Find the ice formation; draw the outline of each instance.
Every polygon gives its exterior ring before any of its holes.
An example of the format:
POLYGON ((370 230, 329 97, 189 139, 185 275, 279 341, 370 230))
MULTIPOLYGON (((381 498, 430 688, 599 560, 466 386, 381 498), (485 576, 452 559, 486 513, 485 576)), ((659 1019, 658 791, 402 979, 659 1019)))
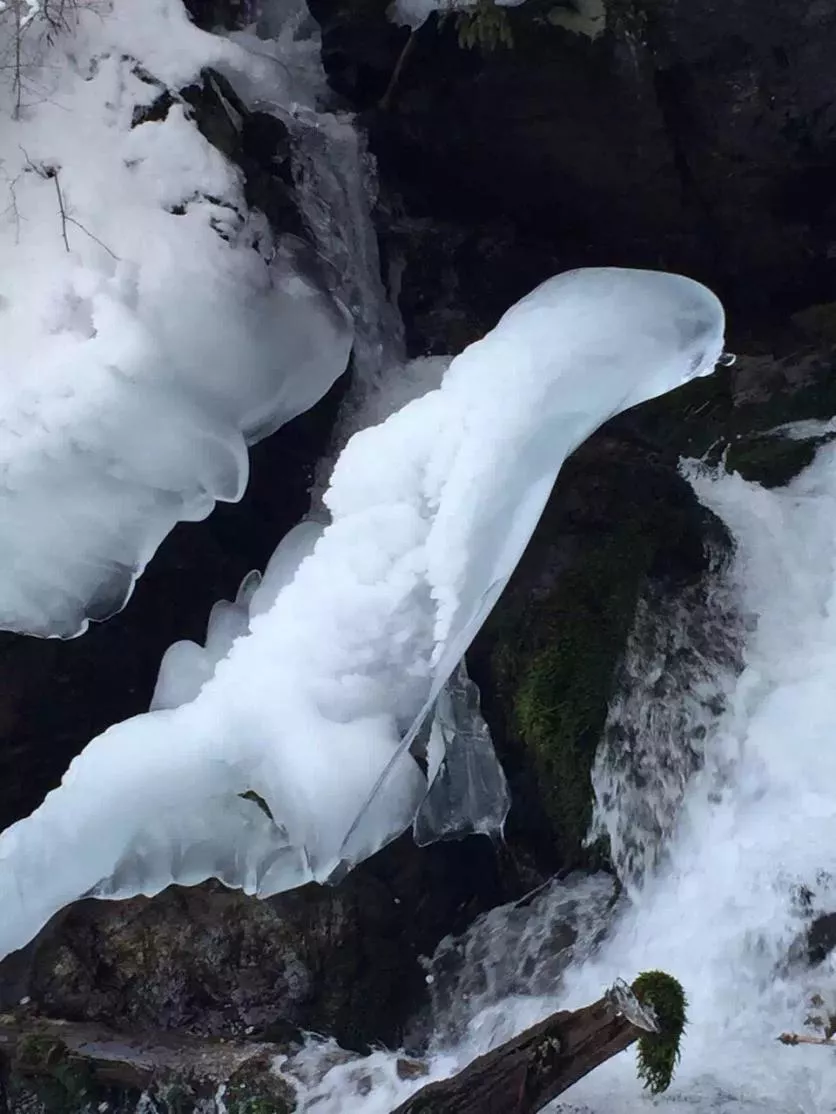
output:
MULTIPOLYGON (((346 368, 352 337, 346 315, 322 289, 294 240, 274 241, 263 218, 246 210, 240 173, 200 134, 176 93, 208 66, 245 71, 250 84, 256 81, 247 51, 192 27, 179 0, 157 0, 151 9, 130 0, 115 0, 112 12, 73 4, 74 32, 47 42, 36 11, 23 37, 23 83, 18 87, 7 69, 0 78, 0 144, 5 195, 0 214, 0 627, 42 635, 72 636, 122 607, 147 561, 177 520, 205 518, 217 500, 237 500, 247 480, 247 445, 313 404, 346 368), (168 89, 176 92, 164 119, 143 112, 168 89)), ((13 13, 0 13, 0 43, 13 32, 13 13)))
POLYGON ((493 331, 453 360, 439 388, 407 404, 382 423, 356 434, 338 459, 325 500, 332 519, 318 538, 293 536, 288 558, 276 557, 278 593, 269 609, 251 619, 248 636, 236 638, 208 681, 199 686, 199 668, 185 690, 158 702, 171 704, 113 727, 90 743, 38 810, 0 836, 0 890, 5 898, 0 954, 24 944, 56 909, 85 893, 113 896, 155 892, 173 881, 193 883, 210 876, 264 895, 334 874, 367 856, 410 824, 426 792, 426 778, 408 750, 465 650, 500 593, 531 536, 565 456, 609 416, 712 371, 722 351, 724 314, 713 293, 687 278, 655 272, 592 268, 554 277, 511 308, 493 331), (267 809, 243 795, 256 792, 267 809))

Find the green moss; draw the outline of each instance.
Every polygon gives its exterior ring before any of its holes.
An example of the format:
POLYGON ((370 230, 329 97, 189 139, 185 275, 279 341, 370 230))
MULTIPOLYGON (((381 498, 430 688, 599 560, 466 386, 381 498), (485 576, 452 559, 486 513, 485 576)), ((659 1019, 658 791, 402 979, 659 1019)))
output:
MULTIPOLYGON (((478 0, 472 8, 457 10, 453 13, 459 46, 465 49, 477 49, 486 54, 500 47, 511 48, 514 44, 512 29, 506 9, 500 6, 493 0, 478 0)), ((445 12, 443 8, 439 21, 440 27, 452 12, 445 12)))
POLYGON ((73 1056, 61 1040, 46 1034, 31 1034, 21 1040, 17 1053, 17 1071, 12 1083, 15 1090, 34 1094, 46 1110, 66 1114, 70 1111, 85 1109, 92 1101, 95 1091, 94 1073, 88 1063, 73 1056))
POLYGON ((154 1094, 154 1105, 166 1114, 192 1114, 196 1108, 198 1099, 191 1087, 184 1080, 176 1080, 165 1084, 157 1088, 154 1094))
MULTIPOLYGON (((9 1078, 9 1093, 12 1109, 40 1109, 48 1114, 80 1114, 106 1106, 110 1109, 134 1110, 141 1097, 137 1089, 105 1083, 97 1078, 95 1070, 89 1060, 72 1052, 61 1039, 47 1033, 31 1033, 21 1039, 16 1050, 15 1069, 9 1078)), ((171 1114, 187 1114, 185 1108, 181 1108, 171 1114)))
POLYGON ((502 701, 511 710, 509 731, 532 759, 540 793, 562 862, 578 864, 591 815, 592 798, 590 772, 605 719, 617 661, 629 633, 641 584, 654 552, 654 539, 636 527, 603 539, 578 568, 566 570, 547 597, 525 599, 522 610, 509 609, 514 621, 506 625, 494 648, 493 668, 502 701))
POLYGON ((673 446, 678 453, 718 463, 724 458, 728 469, 766 487, 783 486, 801 472, 811 461, 821 440, 795 441, 768 432, 784 424, 811 419, 829 419, 836 414, 836 376, 833 372, 835 358, 810 352, 778 362, 770 357, 755 357, 751 362, 750 377, 756 384, 761 367, 763 376, 763 400, 734 401, 730 373, 721 369, 711 376, 694 380, 668 395, 642 406, 641 423, 643 435, 660 447, 673 446), (803 370, 804 384, 793 387, 787 385, 802 377, 799 368, 803 370), (779 373, 782 365, 789 368, 785 380, 779 373))
POLYGON ((632 989, 639 1002, 653 1008, 660 1030, 655 1033, 643 1033, 638 1042, 638 1074, 647 1089, 654 1095, 662 1093, 670 1086, 681 1051, 681 1040, 687 1021, 687 999, 681 984, 673 977, 661 971, 649 971, 639 975, 632 985, 632 989))
POLYGON ((231 1077, 226 1086, 224 1096, 224 1103, 229 1114, 291 1114, 295 1106, 290 1089, 286 1083, 272 1071, 269 1063, 257 1061, 248 1062, 231 1077))
POLYGON ((746 438, 730 446, 726 456, 726 465, 729 471, 737 472, 747 479, 768 488, 784 486, 812 462, 823 439, 795 440, 775 436, 761 437, 746 438))

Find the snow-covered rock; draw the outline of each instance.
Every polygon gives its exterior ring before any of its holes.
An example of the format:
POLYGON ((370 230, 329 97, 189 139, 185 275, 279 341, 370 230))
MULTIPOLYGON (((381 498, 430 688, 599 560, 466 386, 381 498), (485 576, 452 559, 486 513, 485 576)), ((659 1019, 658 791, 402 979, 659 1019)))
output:
MULTIPOLYGON (((0 146, 6 195, 0 218, 0 628, 69 638, 123 606, 139 574, 176 521, 203 519, 217 500, 238 500, 247 481, 247 445, 317 402, 346 367, 352 338, 346 316, 306 268, 295 240, 276 238, 263 215, 246 207, 241 172, 199 132, 188 103, 175 92, 213 65, 257 83, 261 68, 244 48, 193 28, 179 0, 143 4, 114 0, 112 10, 80 4, 73 25, 53 34, 36 13, 23 30, 20 80, 5 68, 0 79, 0 146), (163 94, 170 101, 164 114, 147 111, 163 94)), ((12 12, 0 13, 0 40, 17 34, 12 12)))

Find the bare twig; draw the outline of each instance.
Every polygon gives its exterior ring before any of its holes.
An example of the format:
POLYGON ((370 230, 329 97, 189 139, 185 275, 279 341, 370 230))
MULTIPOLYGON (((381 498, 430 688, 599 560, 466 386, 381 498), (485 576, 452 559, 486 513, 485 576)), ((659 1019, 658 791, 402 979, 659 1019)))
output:
POLYGON ((114 260, 119 261, 120 257, 101 240, 87 229, 84 225, 72 216, 67 215, 66 218, 67 223, 72 224, 84 233, 111 256, 114 260))
POLYGON ((379 103, 379 108, 385 111, 390 108, 402 73, 405 65, 414 48, 420 28, 412 29, 398 57, 388 85, 379 103))
POLYGON ((62 236, 66 251, 70 254, 70 248, 67 235, 67 215, 66 211, 58 173, 54 168, 49 175, 54 182, 59 205, 59 209, 61 217, 61 224, 62 236))
POLYGON ((82 223, 68 212, 63 191, 60 184, 59 168, 54 166, 34 163, 26 151, 21 147, 26 163, 26 168, 45 180, 54 180, 60 213, 62 237, 66 251, 70 252, 70 248, 66 226, 71 224, 83 232, 93 241, 110 255, 114 260, 119 261, 120 257, 82 223))

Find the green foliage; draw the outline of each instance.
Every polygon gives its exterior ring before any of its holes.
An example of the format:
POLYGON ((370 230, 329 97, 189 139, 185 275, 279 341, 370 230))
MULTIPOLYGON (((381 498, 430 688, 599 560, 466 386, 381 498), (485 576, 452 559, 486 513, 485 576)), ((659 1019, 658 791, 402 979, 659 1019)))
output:
POLYGON ((493 0, 478 0, 474 6, 454 12, 441 12, 440 24, 451 14, 454 14, 459 46, 465 49, 477 49, 485 53, 492 52, 501 46, 510 49, 514 45, 511 27, 506 9, 500 6, 493 0))
POLYGON ((69 1051, 63 1041, 47 1034, 34 1033, 23 1038, 18 1049, 18 1071, 21 1077, 12 1079, 14 1089, 30 1092, 36 1096, 46 1111, 58 1114, 66 1114, 70 1111, 81 1110, 88 1106, 95 1091, 94 1074, 89 1064, 81 1058, 74 1057, 69 1051))
POLYGON ((295 1105, 288 1085, 271 1071, 270 1064, 259 1059, 254 1059, 245 1063, 227 1082, 224 1095, 224 1103, 229 1114, 290 1114, 295 1105))
POLYGON ((648 1090, 655 1095, 661 1094, 670 1086, 680 1055, 681 1040, 687 1021, 687 999, 681 984, 673 977, 661 971, 649 971, 639 975, 632 985, 633 992, 641 1004, 653 1008, 660 1030, 656 1033, 644 1032, 638 1042, 638 1075, 648 1090))
POLYGON ((629 524, 616 535, 603 538, 579 566, 563 571, 548 594, 526 592, 514 605, 498 613, 504 617, 493 651, 493 670, 500 698, 510 712, 508 730, 531 759, 560 860, 574 866, 582 860, 582 851, 591 816, 592 796, 590 773, 604 724, 618 658, 628 636, 641 583, 653 553, 652 537, 638 524, 629 524))

